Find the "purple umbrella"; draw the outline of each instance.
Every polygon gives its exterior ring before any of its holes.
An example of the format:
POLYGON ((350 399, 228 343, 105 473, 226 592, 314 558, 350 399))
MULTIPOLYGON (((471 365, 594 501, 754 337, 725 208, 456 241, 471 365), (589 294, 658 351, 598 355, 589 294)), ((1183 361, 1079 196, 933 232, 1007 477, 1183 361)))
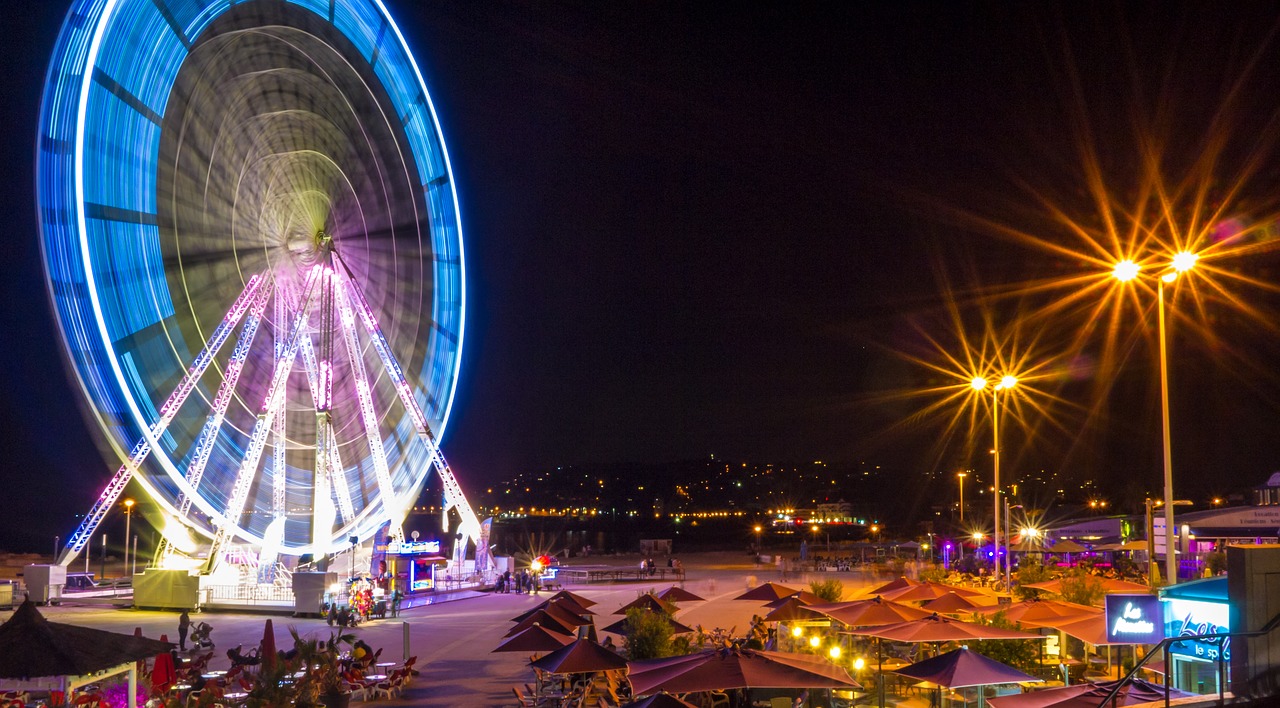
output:
MULTIPOLYGON (((1040 690, 1029 693, 987 699, 988 704, 994 708, 1097 708, 1115 686, 1117 680, 1094 684, 1090 683, 1040 690)), ((1124 686, 1117 695, 1116 706, 1125 706, 1163 701, 1165 687, 1138 679, 1134 679, 1124 686)), ((1195 695, 1177 689, 1170 689, 1171 700, 1195 695)), ((1109 707, 1113 704, 1109 701, 1105 704, 1109 707)))
POLYGON ((966 648, 961 648, 910 665, 894 672, 901 675, 930 682, 951 689, 962 687, 1009 683, 1038 682, 1043 680, 1024 673, 966 648))

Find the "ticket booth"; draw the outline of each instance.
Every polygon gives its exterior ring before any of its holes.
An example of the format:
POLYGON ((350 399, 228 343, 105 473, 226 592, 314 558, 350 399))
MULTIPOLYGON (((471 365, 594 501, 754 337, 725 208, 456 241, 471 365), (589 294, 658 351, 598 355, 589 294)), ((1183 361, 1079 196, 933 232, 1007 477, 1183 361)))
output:
POLYGON ((437 566, 447 564, 448 559, 440 555, 441 543, 438 539, 429 541, 395 542, 388 544, 386 557, 392 579, 393 590, 398 590, 407 595, 434 591, 436 587, 435 571, 437 566))

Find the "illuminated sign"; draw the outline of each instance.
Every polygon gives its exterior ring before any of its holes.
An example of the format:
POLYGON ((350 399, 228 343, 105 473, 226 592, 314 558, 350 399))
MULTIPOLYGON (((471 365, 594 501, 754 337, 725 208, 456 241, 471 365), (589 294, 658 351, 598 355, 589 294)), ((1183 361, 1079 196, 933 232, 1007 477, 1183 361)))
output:
POLYGON ((1164 639, 1164 619, 1162 605, 1158 598, 1150 595, 1106 595, 1106 623, 1109 641, 1138 644, 1154 644, 1164 639))
POLYGON ((439 553, 441 544, 440 540, 433 540, 431 541, 390 543, 387 547, 387 553, 391 554, 402 555, 425 553, 439 553))
MULTIPOLYGON (((1229 632, 1229 609, 1226 603, 1209 602, 1180 599, 1170 599, 1166 601, 1167 612, 1166 635, 1170 637, 1191 636, 1229 632)), ((1219 639, 1190 640, 1171 644, 1170 653, 1212 661, 1230 659, 1230 637, 1219 639)))

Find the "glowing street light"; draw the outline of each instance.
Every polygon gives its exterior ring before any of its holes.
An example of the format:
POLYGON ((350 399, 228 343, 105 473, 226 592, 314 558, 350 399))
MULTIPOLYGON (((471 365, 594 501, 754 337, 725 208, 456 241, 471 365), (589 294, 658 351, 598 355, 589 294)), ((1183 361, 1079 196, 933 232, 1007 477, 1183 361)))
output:
MULTIPOLYGON (((1197 254, 1185 250, 1173 255, 1170 268, 1156 277, 1157 301, 1162 432, 1163 444, 1163 476, 1164 488, 1163 497, 1165 518, 1166 578, 1171 585, 1177 583, 1176 560, 1174 552, 1173 485, 1171 450, 1171 435, 1168 382, 1167 339, 1166 333, 1164 285, 1173 282, 1179 275, 1192 269, 1198 260, 1197 254)), ((1112 276, 1123 283, 1137 278, 1138 266, 1132 261, 1122 261, 1113 268, 1112 276)))
POLYGON ((131 530, 131 511, 136 502, 131 498, 126 498, 123 503, 125 507, 126 517, 126 535, 125 540, 124 567, 126 573, 129 567, 129 542, 131 530))
MULTIPOLYGON (((994 477, 993 512, 994 529, 993 533, 995 569, 998 575, 1000 564, 999 544, 1000 538, 1000 473, 999 400, 1001 391, 1010 391, 1017 385, 1018 381, 1016 377, 1011 375, 1004 375, 992 389, 993 464, 994 477)), ((984 392, 989 382, 986 378, 980 376, 972 378, 969 385, 977 392, 984 392)), ((1008 559, 1006 554, 1006 564, 1008 559)))

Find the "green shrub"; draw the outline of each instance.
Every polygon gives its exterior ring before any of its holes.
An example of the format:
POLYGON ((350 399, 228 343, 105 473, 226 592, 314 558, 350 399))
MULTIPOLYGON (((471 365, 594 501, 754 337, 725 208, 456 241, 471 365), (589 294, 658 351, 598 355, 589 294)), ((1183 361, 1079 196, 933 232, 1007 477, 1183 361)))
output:
MULTIPOLYGON (((1035 669, 1040 651, 1035 640, 1013 639, 1011 640, 977 640, 968 643, 969 648, 982 655, 1010 666, 1023 670, 1035 669)), ((993 615, 985 617, 979 614, 974 621, 978 623, 1004 629, 1024 631, 1020 624, 1008 620, 1003 612, 998 612, 993 615)))
POLYGON ((675 655, 675 648, 673 643, 674 629, 665 615, 639 608, 628 609, 626 617, 627 633, 625 644, 627 653, 630 660, 661 658, 675 655))
POLYGON ((842 599, 843 593, 843 584, 840 580, 834 579, 829 580, 815 581, 810 582, 810 592, 828 602, 838 602, 842 599))
POLYGON ((1023 558, 1019 563, 1015 579, 1016 583, 1016 593, 1019 598, 1024 600, 1036 597, 1036 590, 1024 586, 1051 579, 1051 572, 1038 560, 1029 556, 1023 558))
POLYGON ((1105 595, 1105 588, 1102 580, 1096 576, 1082 572, 1078 572, 1065 575, 1062 579, 1059 593, 1064 600, 1078 604, 1096 606, 1100 605, 1105 595))
POLYGON ((919 580, 927 582, 945 583, 948 580, 949 574, 948 570, 942 566, 935 564, 922 569, 919 574, 919 580))

